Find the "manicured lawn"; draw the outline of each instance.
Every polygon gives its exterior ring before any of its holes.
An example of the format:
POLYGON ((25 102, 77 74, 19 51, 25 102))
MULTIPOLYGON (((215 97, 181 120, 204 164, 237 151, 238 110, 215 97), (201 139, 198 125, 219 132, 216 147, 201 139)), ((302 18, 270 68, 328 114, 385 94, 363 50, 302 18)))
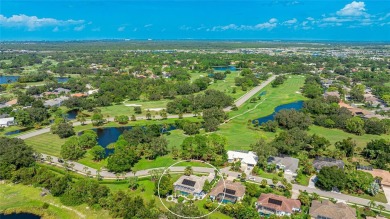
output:
MULTIPOLYGON (((168 167, 174 164, 180 160, 178 160, 173 159, 170 155, 166 155, 166 156, 159 157, 154 160, 141 159, 141 160, 134 165, 133 170, 136 171, 154 168, 164 167, 168 167)), ((210 167, 209 165, 199 162, 183 162, 176 165, 179 166, 187 166, 206 167, 210 167)))
POLYGON ((305 175, 303 174, 299 174, 296 178, 296 180, 299 185, 308 186, 309 184, 310 176, 305 175))
POLYGON ((336 129, 331 129, 312 125, 314 126, 310 126, 310 130, 307 132, 310 134, 316 134, 320 136, 322 136, 326 138, 330 141, 333 146, 335 142, 340 141, 349 137, 351 137, 356 143, 358 147, 362 148, 366 147, 366 144, 372 140, 376 139, 387 138, 385 139, 390 139, 390 135, 373 135, 367 134, 360 136, 353 134, 342 131, 344 130, 336 129))
POLYGON ((92 155, 87 151, 83 158, 78 160, 77 162, 78 162, 89 167, 91 167, 95 169, 99 169, 105 167, 107 164, 107 159, 104 159, 100 161, 94 161, 92 155))
POLYGON ((228 114, 230 118, 237 115, 244 114, 235 118, 227 123, 220 126, 218 133, 224 135, 228 141, 228 145, 227 149, 244 150, 248 150, 250 144, 251 144, 261 137, 269 138, 273 138, 275 134, 264 132, 260 130, 255 130, 248 128, 248 122, 258 118, 272 114, 275 108, 280 105, 296 101, 306 99, 299 93, 297 93, 304 83, 304 77, 295 75, 293 75, 288 78, 284 84, 274 89, 270 84, 259 92, 259 94, 264 91, 268 92, 261 99, 255 103, 251 103, 247 102, 240 107, 238 111, 233 111, 228 114), (253 108, 258 105, 254 110, 244 113, 249 109, 253 108))
POLYGON ((281 181, 283 177, 279 177, 277 173, 269 173, 260 169, 258 173, 258 176, 269 179, 273 179, 275 177, 280 181, 281 181))
MULTIPOLYGON (((142 111, 142 115, 146 115, 146 109, 151 108, 166 108, 167 103, 171 100, 150 101, 145 101, 139 100, 141 101, 127 101, 123 103, 116 105, 104 107, 100 107, 101 110, 103 115, 113 117, 119 115, 126 115, 130 116, 134 114, 136 115, 134 112, 134 107, 132 106, 125 106, 128 104, 134 104, 141 105, 142 111)), ((158 112, 151 111, 153 116, 154 115, 159 115, 158 112)))
POLYGON ((25 140, 26 144, 31 146, 38 152, 56 156, 60 156, 61 146, 65 143, 66 139, 60 139, 58 135, 49 133, 45 133, 40 135, 29 138, 25 140))
POLYGON ((349 195, 359 197, 364 199, 373 200, 376 202, 388 203, 387 202, 387 200, 385 195, 382 191, 381 193, 379 193, 375 196, 374 197, 367 194, 358 195, 356 194, 347 194, 349 195))
POLYGON ((76 211, 83 215, 87 218, 110 218, 107 211, 103 210, 98 211, 90 209, 86 209, 87 205, 85 204, 79 206, 71 207, 66 207, 62 205, 57 197, 54 197, 49 194, 41 198, 41 189, 23 185, 8 184, 4 184, 0 186, 0 211, 6 210, 9 211, 13 211, 42 212, 41 208, 44 203, 50 204, 49 208, 43 212, 50 215, 55 218, 79 218, 75 211, 76 211))
POLYGON ((170 135, 165 135, 165 136, 169 143, 168 148, 170 149, 175 146, 178 150, 179 149, 181 144, 186 137, 188 137, 189 136, 185 135, 183 130, 174 130, 170 132, 170 135))

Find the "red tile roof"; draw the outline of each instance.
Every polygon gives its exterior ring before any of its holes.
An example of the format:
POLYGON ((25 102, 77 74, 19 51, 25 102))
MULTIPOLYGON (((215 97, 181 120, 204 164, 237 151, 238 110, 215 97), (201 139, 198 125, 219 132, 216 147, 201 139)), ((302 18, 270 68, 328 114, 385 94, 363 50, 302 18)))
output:
POLYGON ((301 208, 301 204, 299 200, 289 199, 283 196, 281 196, 273 194, 261 194, 257 202, 259 206, 268 207, 266 208, 274 209, 278 211, 288 212, 289 213, 293 213, 293 208, 299 209, 301 208), (278 202, 281 204, 276 204, 276 202, 278 202))

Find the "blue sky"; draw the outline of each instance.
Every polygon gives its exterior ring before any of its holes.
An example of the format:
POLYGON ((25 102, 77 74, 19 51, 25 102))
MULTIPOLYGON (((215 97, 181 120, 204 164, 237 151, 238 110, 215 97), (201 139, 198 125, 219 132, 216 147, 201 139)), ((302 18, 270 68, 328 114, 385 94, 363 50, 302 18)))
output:
POLYGON ((282 0, 218 0, 214 1, 202 0, 195 1, 181 0, 145 0, 141 1, 131 0, 104 1, 100 0, 73 0, 69 1, 45 0, 31 0, 27 1, 1 0, 0 11, 0 40, 80 40, 103 39, 241 39, 278 40, 315 40, 360 41, 390 41, 390 4, 389 0, 282 0))

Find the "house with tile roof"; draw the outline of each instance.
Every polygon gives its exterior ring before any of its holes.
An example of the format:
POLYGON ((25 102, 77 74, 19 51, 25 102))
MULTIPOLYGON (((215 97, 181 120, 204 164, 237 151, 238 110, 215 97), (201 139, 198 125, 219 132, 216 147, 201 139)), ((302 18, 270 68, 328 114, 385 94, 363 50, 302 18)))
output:
POLYGON ((207 176, 200 176, 192 175, 188 176, 184 175, 179 178, 173 185, 174 185, 174 190, 177 194, 186 196, 191 194, 192 195, 197 198, 202 199, 206 196, 203 190, 203 187, 207 179, 210 183, 214 178, 214 173, 211 173, 207 176))
POLYGON ((341 169, 344 169, 344 165, 345 165, 343 161, 341 160, 337 160, 332 158, 322 157, 317 157, 313 162, 313 167, 317 170, 315 171, 320 171, 322 168, 326 166, 327 167, 336 166, 341 169))
POLYGON ((313 200, 313 201, 310 208, 309 213, 312 219, 352 219, 357 218, 356 214, 356 210, 353 208, 344 203, 337 203, 335 204, 328 200, 323 200, 322 202, 317 200, 313 200))
POLYGON ((256 207, 258 211, 261 215, 269 215, 274 214, 278 216, 289 216, 293 214, 295 212, 300 212, 301 208, 301 203, 299 200, 286 198, 286 197, 273 194, 265 194, 263 193, 258 199, 256 203, 256 207))
POLYGON ((212 189, 209 195, 212 200, 217 200, 218 202, 227 203, 235 203, 238 201, 242 200, 245 194, 245 190, 246 190, 245 186, 238 182, 234 182, 226 180, 225 181, 221 180, 220 180, 216 186, 212 189))
POLYGON ((285 174, 289 174, 295 176, 297 175, 297 172, 299 163, 299 159, 287 156, 272 156, 274 157, 269 157, 267 161, 269 165, 270 164, 275 164, 276 166, 276 168, 283 170, 285 174))
POLYGON ((258 156, 254 153, 251 151, 228 151, 227 153, 228 157, 228 161, 229 163, 233 163, 239 161, 241 162, 241 168, 245 170, 248 167, 253 167, 257 164, 258 158, 258 156))

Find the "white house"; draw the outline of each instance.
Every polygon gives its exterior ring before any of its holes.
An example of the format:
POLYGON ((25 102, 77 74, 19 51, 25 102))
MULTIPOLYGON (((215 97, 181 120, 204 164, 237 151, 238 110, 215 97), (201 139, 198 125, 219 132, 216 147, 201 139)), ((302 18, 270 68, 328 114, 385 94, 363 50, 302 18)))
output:
POLYGON ((239 161, 241 162, 241 167, 246 169, 246 167, 253 167, 257 164, 258 158, 258 156, 251 151, 243 152, 245 151, 229 151, 227 152, 228 156, 228 162, 231 163, 239 161))
POLYGON ((1 118, 0 121, 0 127, 7 127, 13 125, 14 125, 14 117, 10 117, 6 118, 1 118))

